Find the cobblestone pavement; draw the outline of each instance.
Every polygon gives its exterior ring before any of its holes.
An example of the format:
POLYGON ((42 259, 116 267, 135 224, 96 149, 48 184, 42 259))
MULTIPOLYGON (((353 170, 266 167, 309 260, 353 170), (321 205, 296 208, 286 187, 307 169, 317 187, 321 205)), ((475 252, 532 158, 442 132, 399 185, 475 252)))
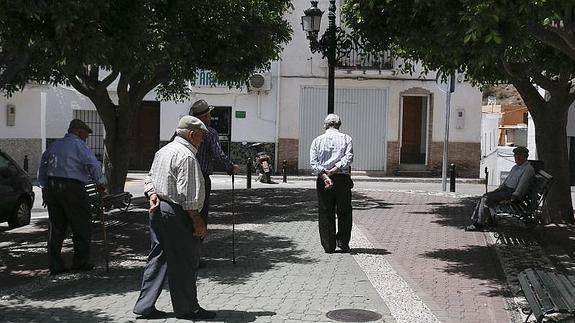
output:
MULTIPOLYGON (((210 235, 203 245, 203 255, 208 267, 200 271, 197 284, 201 306, 218 312, 218 322, 334 322, 325 315, 335 309, 363 309, 381 314, 380 322, 518 322, 525 318, 519 309, 523 301, 515 278, 517 273, 527 267, 571 269, 574 263, 562 247, 561 235, 572 231, 555 227, 550 235, 504 220, 494 232, 464 232, 463 228, 476 201, 475 197, 449 193, 396 190, 355 190, 354 195, 354 228, 351 244, 352 254, 325 254, 320 245, 317 231, 315 190, 309 188, 275 188, 236 190, 233 206, 229 190, 216 191, 210 221, 210 235), (232 264, 232 210, 235 218, 236 264, 232 264)), ((142 270, 149 246, 146 210, 134 208, 125 215, 112 214, 108 226, 112 262, 110 274, 103 271, 102 241, 98 222, 94 227, 94 259, 99 267, 90 273, 71 273, 51 278, 45 268, 46 219, 40 219, 32 225, 0 233, 0 322, 133 322, 136 318, 131 311, 138 294, 142 270)), ((159 309, 172 312, 169 293, 166 289, 156 305, 159 309)), ((66 239, 64 253, 71 259, 71 241, 66 239)), ((173 317, 156 321, 177 322, 173 317)))

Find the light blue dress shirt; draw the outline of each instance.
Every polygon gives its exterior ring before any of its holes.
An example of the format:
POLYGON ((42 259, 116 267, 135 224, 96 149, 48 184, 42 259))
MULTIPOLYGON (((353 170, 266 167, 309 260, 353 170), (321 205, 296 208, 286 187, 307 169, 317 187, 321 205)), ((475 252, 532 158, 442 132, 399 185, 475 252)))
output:
POLYGON ((352 139, 349 135, 342 133, 337 129, 333 128, 329 128, 324 133, 313 140, 310 149, 310 162, 313 174, 317 175, 324 171, 332 168, 335 166, 339 169, 338 173, 349 174, 351 169, 351 164, 353 161, 353 156, 352 139))
POLYGON ((70 179, 74 179, 86 184, 92 182, 100 184, 105 184, 106 180, 103 174, 101 164, 96 158, 95 154, 81 138, 74 134, 67 133, 63 138, 55 142, 43 153, 38 173, 38 179, 39 185, 43 188, 47 186, 49 177, 57 177, 70 179))

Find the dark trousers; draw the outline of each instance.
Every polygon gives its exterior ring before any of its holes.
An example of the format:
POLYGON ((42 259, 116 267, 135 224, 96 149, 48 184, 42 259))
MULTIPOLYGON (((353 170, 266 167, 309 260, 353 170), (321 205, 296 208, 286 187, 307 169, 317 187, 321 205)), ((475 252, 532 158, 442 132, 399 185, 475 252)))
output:
POLYGON ((324 181, 318 177, 316 182, 316 186, 318 197, 319 229, 321 244, 326 252, 334 252, 336 245, 336 240, 340 241, 342 246, 348 247, 351 235, 352 223, 351 189, 354 184, 348 175, 341 174, 331 176, 334 186, 330 189, 325 189, 324 181), (337 212, 337 234, 336 231, 336 225, 335 218, 337 212))
POLYGON ((199 257, 200 239, 193 236, 193 226, 187 212, 182 209, 179 205, 167 202, 161 200, 159 209, 150 215, 150 227, 151 249, 144 270, 140 294, 132 312, 141 315, 146 315, 155 310, 155 304, 162 290, 164 281, 168 279, 173 310, 177 316, 191 314, 199 308, 197 297, 196 283, 199 257))
POLYGON ((65 267, 61 254, 62 244, 67 235, 68 226, 70 226, 73 236, 73 242, 74 254, 72 267, 80 267, 88 264, 90 257, 91 234, 92 228, 91 209, 85 188, 83 183, 73 180, 49 178, 49 184, 45 189, 45 195, 49 216, 49 234, 48 241, 49 269, 53 272, 63 270, 65 267))
POLYGON ((473 222, 481 225, 485 224, 487 218, 491 216, 491 214, 485 214, 485 208, 492 208, 496 206, 499 202, 510 199, 514 191, 515 190, 504 186, 500 187, 493 191, 485 193, 477 204, 475 209, 472 215, 473 222))
POLYGON ((201 209, 200 213, 207 227, 208 221, 208 215, 210 203, 211 183, 210 175, 208 174, 203 174, 205 187, 205 196, 202 211, 201 209))

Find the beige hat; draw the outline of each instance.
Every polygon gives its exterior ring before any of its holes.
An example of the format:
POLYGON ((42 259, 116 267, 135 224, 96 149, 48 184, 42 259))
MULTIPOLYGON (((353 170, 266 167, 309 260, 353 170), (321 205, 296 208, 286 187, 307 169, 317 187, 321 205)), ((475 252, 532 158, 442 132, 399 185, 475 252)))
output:
POLYGON ((189 114, 189 115, 197 117, 201 116, 213 110, 214 108, 215 107, 209 105, 205 100, 201 99, 194 103, 190 109, 189 114))
POLYGON ((81 120, 79 119, 73 119, 70 123, 69 125, 68 132, 70 132, 74 129, 81 129, 85 130, 89 133, 90 133, 94 132, 88 127, 88 125, 81 120))
POLYGON ((208 130, 204 123, 199 119, 193 116, 184 116, 179 120, 178 124, 177 129, 199 129, 205 132, 209 131, 208 130))

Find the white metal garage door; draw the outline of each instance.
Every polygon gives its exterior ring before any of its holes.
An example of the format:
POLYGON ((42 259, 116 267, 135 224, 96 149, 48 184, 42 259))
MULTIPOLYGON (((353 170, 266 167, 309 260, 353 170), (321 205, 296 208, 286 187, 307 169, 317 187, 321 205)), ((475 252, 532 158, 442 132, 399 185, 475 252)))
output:
MULTIPOLYGON (((335 88, 335 111, 342 119, 341 131, 352 136, 353 140, 354 154, 353 170, 362 170, 381 171, 385 170, 386 152, 386 143, 387 107, 387 89, 347 88, 335 88)), ((323 121, 327 113, 327 87, 318 87, 304 86, 301 91, 300 102, 300 114, 299 161, 299 169, 310 169, 309 156, 309 149, 313 139, 324 132, 323 121)))

